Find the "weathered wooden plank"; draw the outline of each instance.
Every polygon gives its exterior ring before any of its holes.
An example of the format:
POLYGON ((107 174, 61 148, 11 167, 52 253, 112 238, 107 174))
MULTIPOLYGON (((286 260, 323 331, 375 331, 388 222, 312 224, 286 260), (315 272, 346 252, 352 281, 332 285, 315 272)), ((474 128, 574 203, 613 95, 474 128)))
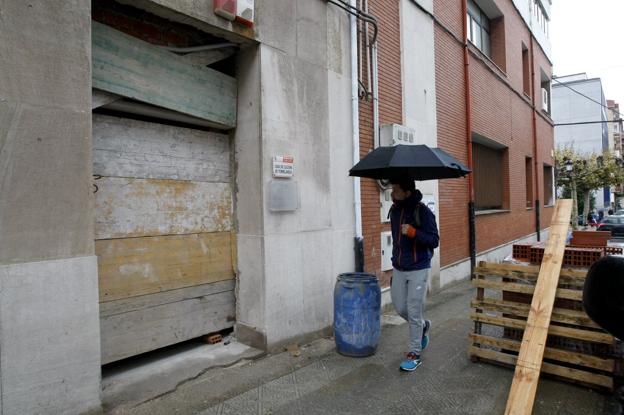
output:
POLYGON ((532 301, 531 308, 528 318, 507 403, 505 414, 514 415, 531 414, 538 383, 546 341, 549 331, 550 319, 556 296, 559 276, 563 260, 565 245, 572 209, 572 199, 561 199, 556 203, 552 218, 550 231, 532 301))
MULTIPOLYGON (((472 282, 475 287, 487 289, 506 291, 528 294, 533 294, 537 286, 529 284, 523 284, 507 282, 491 281, 480 279, 476 279, 472 282)), ((557 288, 556 293, 557 298, 569 299, 571 300, 582 301, 582 291, 578 290, 566 289, 557 288)))
POLYGON ((192 298, 197 298, 204 297, 219 293, 233 290, 235 287, 235 280, 226 280, 217 282, 161 292, 100 303, 100 317, 109 317, 134 311, 138 311, 165 304, 173 303, 192 298))
MULTIPOLYGON (((519 277, 523 277, 527 279, 536 280, 539 273, 540 267, 532 265, 502 264, 483 262, 483 261, 475 268, 475 272, 486 276, 519 277)), ((585 283, 584 282, 586 278, 587 270, 583 270, 570 268, 561 268, 559 275, 561 281, 585 283)))
POLYGON ((174 302, 108 316, 102 316, 100 321, 102 345, 101 353, 103 365, 108 363, 190 339, 216 331, 232 327, 235 321, 235 304, 234 291, 230 290, 209 295, 205 295, 198 289, 197 296, 174 302))
MULTIPOLYGON (((614 339, 611 335, 601 332, 558 326, 554 325, 550 325, 548 329, 548 334, 556 336, 567 337, 567 338, 611 345, 614 341, 614 339)), ((526 321, 522 320, 504 317, 493 316, 482 313, 475 313, 471 313, 471 319, 478 322, 504 327, 526 330, 526 321)))
MULTIPOLYGON (((605 359, 598 357, 580 353, 576 353, 547 347, 544 353, 544 358, 572 364, 588 368, 600 370, 612 373, 614 370, 615 361, 612 359, 605 359)), ((470 333, 470 337, 473 343, 477 343, 483 345, 495 347, 516 352, 520 351, 521 342, 518 341, 474 334, 470 333)))
MULTIPOLYGON (((471 307, 487 311, 492 311, 516 315, 516 316, 527 317, 530 310, 530 305, 522 303, 500 300, 490 298, 486 298, 482 300, 472 300, 471 307)), ((554 308, 552 313, 551 320, 555 322, 593 328, 600 328, 584 311, 564 309, 562 308, 554 308)))
POLYGON ((100 239, 181 234, 230 231, 232 227, 232 198, 230 184, 166 180, 119 178, 104 177, 97 181, 98 191, 95 195, 95 238, 100 239))
MULTIPOLYGON (((613 389, 613 380, 611 377, 597 374, 581 370, 564 367, 548 363, 542 363, 542 372, 562 377, 573 381, 597 386, 609 389, 613 389)), ((518 357, 508 354, 480 348, 472 346, 469 351, 470 355, 476 357, 509 365, 515 365, 518 357)))
POLYGON ((91 26, 92 30, 92 71, 93 87, 99 89, 191 115, 213 122, 216 128, 232 128, 236 126, 236 108, 237 86, 234 78, 209 68, 200 68, 182 57, 156 46, 127 35, 110 27, 93 21, 91 26))
POLYGON ((93 114, 93 164, 94 174, 111 177, 122 177, 185 180, 204 182, 212 182, 229 183, 231 179, 230 168, 230 141, 228 136, 223 134, 97 114, 93 114))
POLYGON ((232 235, 228 232, 215 233, 103 240, 96 241, 95 245, 98 265, 100 302, 115 300, 214 282, 228 280, 234 277, 230 239, 232 235))
POLYGON ((91 107, 94 109, 105 105, 123 98, 118 95, 96 89, 92 89, 92 103, 91 107))

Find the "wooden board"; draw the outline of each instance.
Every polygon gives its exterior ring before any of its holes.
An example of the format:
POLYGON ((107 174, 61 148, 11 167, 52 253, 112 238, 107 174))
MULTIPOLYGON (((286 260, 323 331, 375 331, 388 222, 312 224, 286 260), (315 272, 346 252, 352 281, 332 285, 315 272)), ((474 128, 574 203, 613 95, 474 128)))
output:
MULTIPOLYGON (((569 368, 543 362, 541 366, 542 372, 565 378, 583 384, 587 384, 596 385, 611 390, 613 387, 613 380, 611 377, 597 374, 581 370, 569 368)), ((478 347, 471 347, 469 353, 473 356, 492 361, 498 362, 507 365, 516 365, 517 361, 517 357, 512 355, 491 350, 476 348, 478 347)))
MULTIPOLYGON (((576 353, 547 347, 544 353, 544 358, 572 364, 592 369, 600 370, 612 373, 614 370, 615 361, 612 359, 605 359, 580 353, 576 353)), ((479 344, 516 352, 520 350, 521 343, 518 341, 474 334, 470 334, 470 337, 473 342, 479 344)))
POLYGON ((100 302, 109 301, 230 279, 234 277, 232 260, 231 237, 229 232, 214 233, 102 240, 96 241, 95 245, 98 262, 100 302))
POLYGON ((143 310, 165 304, 178 302, 187 299, 204 297, 228 291, 235 290, 235 280, 226 280, 217 282, 161 292, 100 303, 100 317, 110 317, 135 311, 143 310))
POLYGON ((215 232, 224 232, 232 230, 232 202, 231 187, 229 183, 214 183, 168 180, 119 178, 104 177, 96 181, 99 190, 95 195, 95 238, 100 239, 215 232))
POLYGON ((526 326, 507 403, 505 413, 510 415, 531 414, 537 388, 547 336, 549 331, 550 319, 557 291, 558 280, 564 254, 566 240, 572 209, 572 200, 566 199, 557 200, 553 214, 549 236, 536 285, 526 326))
POLYGON ((206 182, 231 183, 230 165, 230 138, 223 134, 97 114, 93 114, 93 173, 101 176, 183 180, 206 182))
POLYGON ((108 304, 100 319, 102 344, 101 352, 103 364, 150 351, 227 328, 232 327, 235 321, 235 301, 233 289, 223 291, 221 286, 215 290, 210 284, 167 292, 166 295, 156 294, 138 297, 131 300, 125 300, 120 304, 108 304), (110 313, 114 308, 129 310, 121 313, 110 313))
MULTIPOLYGON (((606 344, 610 345, 613 344, 613 338, 611 335, 601 332, 565 327, 554 325, 550 325, 548 328, 547 334, 574 339, 606 344)), ((504 327, 526 330, 527 321, 505 317, 491 316, 484 313, 475 313, 471 313, 471 319, 477 322, 504 327)))
MULTIPOLYGON (((475 275, 484 277, 493 276, 498 276, 516 279, 526 279, 532 281, 536 281, 541 267, 530 265, 502 264, 481 262, 475 269, 475 275)), ((577 283, 582 284, 585 282, 587 271, 585 270, 569 268, 561 268, 559 279, 563 282, 577 283)))
MULTIPOLYGON (((507 282, 489 281, 481 279, 476 279, 472 281, 474 286, 480 288, 529 294, 534 294, 536 287, 535 285, 524 284, 507 282)), ((556 296, 559 298, 580 301, 582 301, 582 291, 577 290, 557 288, 556 291, 556 296)))
MULTIPOLYGON (((498 312, 523 317, 528 317, 531 305, 522 303, 494 299, 492 298, 485 298, 482 300, 473 300, 470 307, 490 312, 498 312)), ((572 310, 561 308, 554 308, 551 317, 551 321, 561 323, 591 328, 600 329, 600 327, 590 319, 584 311, 576 310, 572 310)))
POLYGON ((236 126, 237 85, 234 78, 209 68, 201 68, 181 57, 164 49, 132 37, 105 25, 92 21, 92 84, 95 88, 207 120, 213 123, 215 127, 228 129, 236 126))

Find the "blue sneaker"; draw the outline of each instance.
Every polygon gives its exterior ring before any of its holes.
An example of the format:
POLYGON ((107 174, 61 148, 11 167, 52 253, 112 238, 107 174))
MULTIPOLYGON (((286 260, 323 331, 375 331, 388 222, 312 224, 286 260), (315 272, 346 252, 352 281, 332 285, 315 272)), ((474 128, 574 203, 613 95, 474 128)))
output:
POLYGON ((425 320, 421 342, 421 349, 423 350, 428 347, 429 341, 428 331, 430 330, 431 324, 430 320, 425 320))
POLYGON ((400 364, 400 369, 404 371, 414 371, 417 367, 421 365, 422 361, 419 355, 414 354, 416 353, 411 352, 407 354, 407 358, 400 364))

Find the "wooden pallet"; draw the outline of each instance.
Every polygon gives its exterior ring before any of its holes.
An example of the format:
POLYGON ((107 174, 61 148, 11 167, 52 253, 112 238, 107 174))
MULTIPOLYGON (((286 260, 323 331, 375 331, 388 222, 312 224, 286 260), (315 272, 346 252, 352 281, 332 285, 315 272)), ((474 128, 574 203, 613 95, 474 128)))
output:
MULTIPOLYGON (((555 305, 551 316, 547 342, 541 372, 568 381, 600 389, 613 390, 616 367, 622 362, 622 356, 616 352, 615 339, 596 325, 582 309, 582 290, 587 270, 563 268, 560 272, 555 305)), ((475 323, 473 332, 469 335, 470 341, 469 353, 472 359, 513 366, 516 362, 539 271, 539 266, 529 266, 480 262, 475 270, 473 284, 477 289, 477 294, 471 305, 472 309, 471 318, 475 323), (503 327, 496 336, 491 334, 491 327, 503 327)))

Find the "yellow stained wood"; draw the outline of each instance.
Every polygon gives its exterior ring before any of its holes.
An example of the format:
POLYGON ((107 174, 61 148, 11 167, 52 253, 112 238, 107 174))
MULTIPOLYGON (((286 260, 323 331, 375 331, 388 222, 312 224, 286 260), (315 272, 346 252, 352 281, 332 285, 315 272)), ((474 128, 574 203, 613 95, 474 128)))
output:
MULTIPOLYGON (((598 386, 609 389, 613 389, 613 379, 608 376, 600 375, 581 370, 564 367, 548 363, 542 363, 542 372, 558 376, 575 381, 598 386)), ((472 346, 469 351, 470 355, 489 360, 511 365, 516 364, 516 356, 490 350, 482 349, 472 346)), ((529 414, 532 409, 529 409, 529 414)))
POLYGON ((231 279, 234 277, 232 258, 231 234, 227 232, 119 239, 101 240, 95 241, 98 260, 100 302, 115 300, 231 279))
MULTIPOLYGON (((528 294, 534 294, 536 287, 535 285, 514 283, 508 282, 489 281, 482 279, 473 279, 473 285, 480 288, 514 292, 528 294)), ((582 291, 578 290, 566 289, 557 288, 556 291, 556 297, 558 298, 582 301, 582 291)))
MULTIPOLYGON (((594 356, 584 354, 565 351, 552 348, 546 348, 544 354, 544 358, 573 364, 607 372, 613 372, 615 361, 612 359, 604 359, 594 356)), ((516 352, 520 350, 521 342, 508 339, 504 339, 474 334, 470 334, 471 341, 482 345, 495 347, 516 352)))
POLYGON ((545 250, 525 330, 505 411, 505 415, 526 415, 531 414, 535 397, 546 341, 548 335, 551 315, 557 291, 558 280, 564 254, 566 240, 572 209, 572 200, 567 199, 557 201, 553 214, 549 237, 545 250))

